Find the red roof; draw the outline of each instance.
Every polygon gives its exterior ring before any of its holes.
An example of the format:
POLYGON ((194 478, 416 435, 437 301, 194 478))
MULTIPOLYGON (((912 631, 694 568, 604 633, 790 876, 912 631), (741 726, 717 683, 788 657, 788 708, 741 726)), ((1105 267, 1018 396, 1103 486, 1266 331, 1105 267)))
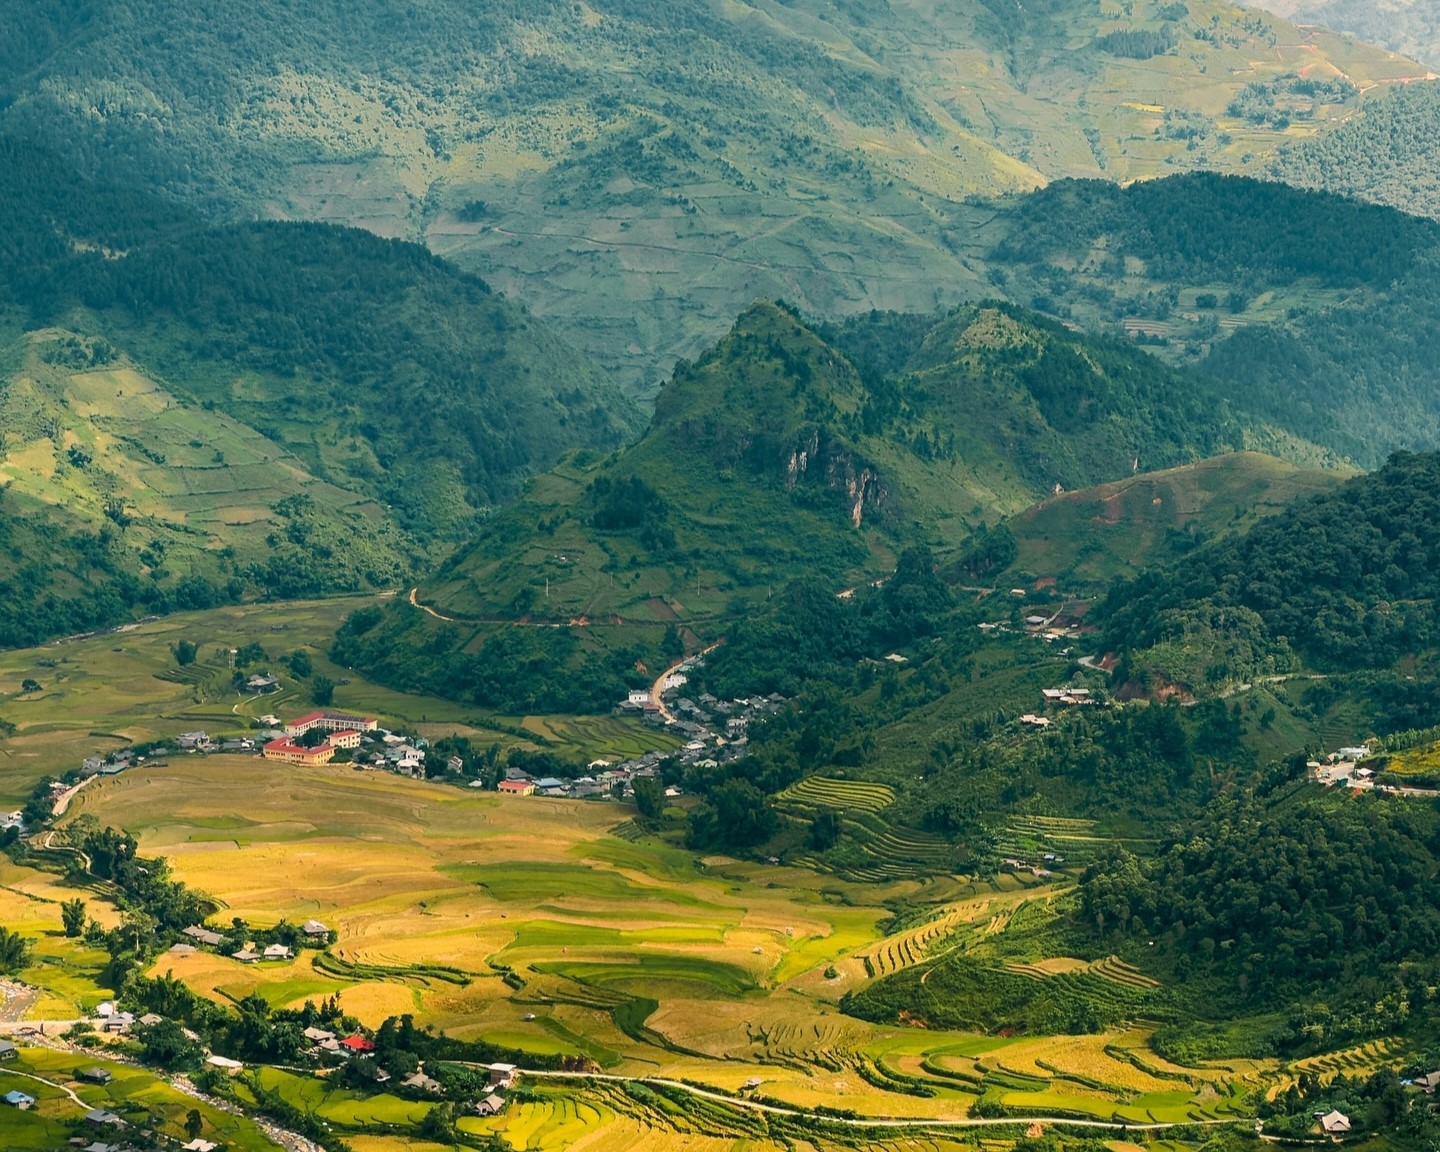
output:
POLYGON ((498 789, 502 791, 520 791, 533 790, 534 786, 533 781, 503 781, 498 784, 498 789))
POLYGON ((325 718, 326 713, 322 711, 315 711, 310 713, 303 715, 290 722, 291 725, 297 725, 307 723, 325 718))
POLYGON ((340 1042, 342 1047, 359 1052, 372 1052, 376 1050, 376 1046, 374 1042, 363 1036, 355 1035, 346 1038, 340 1042))

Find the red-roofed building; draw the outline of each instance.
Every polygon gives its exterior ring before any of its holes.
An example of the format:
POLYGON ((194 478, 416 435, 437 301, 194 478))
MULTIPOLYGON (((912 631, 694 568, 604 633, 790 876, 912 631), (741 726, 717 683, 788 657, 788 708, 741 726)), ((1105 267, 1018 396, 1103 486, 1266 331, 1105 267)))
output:
POLYGON ((282 738, 265 743, 262 754, 265 759, 286 763, 313 766, 328 763, 333 757, 337 748, 328 742, 312 748, 293 743, 287 738, 282 738))
POLYGON ((371 717, 327 711, 316 711, 302 716, 286 724, 284 730, 287 736, 297 737, 314 728, 330 732, 353 731, 361 732, 377 730, 379 721, 371 717))
POLYGON ((536 787, 532 780, 504 780, 499 783, 497 790, 502 793, 526 796, 534 794, 536 787))
POLYGON ((339 1042, 340 1046, 348 1051, 356 1053, 369 1053, 376 1051, 376 1044, 368 1038, 358 1035, 352 1035, 339 1042))

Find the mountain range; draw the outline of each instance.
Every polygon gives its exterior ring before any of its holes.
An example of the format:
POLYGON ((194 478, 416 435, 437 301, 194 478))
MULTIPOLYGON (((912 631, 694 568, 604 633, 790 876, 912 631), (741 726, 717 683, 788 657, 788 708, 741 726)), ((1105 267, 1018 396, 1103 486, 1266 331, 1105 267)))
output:
POLYGON ((984 261, 969 239, 989 213, 966 206, 967 197, 1024 191, 1068 175, 1127 181, 1198 168, 1260 174, 1280 146, 1305 138, 1361 107, 1361 93, 1427 74, 1425 68, 1353 40, 1210 0, 1136 0, 1117 9, 1094 0, 794 3, 728 5, 650 0, 474 4, 448 0, 400 10, 378 0, 307 4, 146 1, 121 6, 47 0, 27 7, 0 63, 0 128, 52 142, 85 171, 159 186, 220 216, 274 216, 345 223, 419 240, 524 301, 642 398, 652 398, 677 355, 696 356, 756 297, 785 298, 819 316, 881 308, 931 312, 983 291, 984 261))

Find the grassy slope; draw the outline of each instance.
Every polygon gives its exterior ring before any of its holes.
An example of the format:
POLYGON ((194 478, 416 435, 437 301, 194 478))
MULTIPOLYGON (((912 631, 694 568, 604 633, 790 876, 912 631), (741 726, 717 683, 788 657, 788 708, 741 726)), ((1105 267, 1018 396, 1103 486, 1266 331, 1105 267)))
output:
POLYGON ((217 574, 266 560, 274 550, 265 538, 288 523, 273 507, 282 501, 303 494, 332 531, 342 535, 355 576, 388 585, 398 579, 415 555, 415 548, 378 504, 312 476, 298 457, 222 412, 184 403, 125 359, 79 371, 65 359, 68 350, 88 343, 72 334, 52 329, 31 333, 22 340, 23 357, 0 396, 0 421, 6 454, 0 460, 0 483, 8 484, 8 498, 25 497, 47 506, 54 518, 78 521, 93 532, 107 525, 106 507, 121 506, 125 515, 124 544, 140 563, 182 573, 217 574))
POLYGON ((1117 576, 1136 573, 1140 568, 1173 559, 1202 541, 1244 530, 1259 518, 1276 513, 1297 498, 1334 488, 1343 478, 1344 472, 1312 469, 1249 451, 1219 457, 1053 497, 1008 521, 1018 546, 1016 559, 1000 580, 1026 581, 1054 577, 1067 589, 1104 586, 1117 576))
MULTIPOLYGON (((1197 166, 1256 171, 1281 142, 1310 133, 1309 121, 1282 131, 1235 122, 1225 108, 1243 85, 1296 71, 1383 84, 1424 70, 1366 47, 1207 0, 1190 3, 1169 52, 1144 61, 1106 54, 1093 43, 1117 28, 1162 29, 1160 0, 1134 5, 1128 18, 1101 6, 912 3, 887 7, 883 20, 861 10, 815 3, 714 8, 625 0, 577 9, 567 4, 433 5, 399 31, 384 4, 314 4, 298 17, 251 5, 200 14, 168 0, 74 25, 58 3, 31 17, 38 27, 11 63, 7 123, 65 141, 86 163, 116 165, 210 202, 245 202, 278 213, 361 224, 387 235, 417 235, 523 297, 649 394, 669 356, 694 353, 755 296, 788 297, 821 314, 879 307, 936 308, 978 282, 964 250, 978 218, 956 203, 966 195, 1025 188, 1057 175, 1101 175, 1128 180, 1197 166), (1157 131, 1168 109, 1218 121, 1195 146, 1157 131), (154 25, 168 28, 163 42, 143 36, 154 25), (106 113, 87 120, 79 110, 100 104, 106 113)), ((1310 109, 1321 123, 1339 108, 1310 109)))

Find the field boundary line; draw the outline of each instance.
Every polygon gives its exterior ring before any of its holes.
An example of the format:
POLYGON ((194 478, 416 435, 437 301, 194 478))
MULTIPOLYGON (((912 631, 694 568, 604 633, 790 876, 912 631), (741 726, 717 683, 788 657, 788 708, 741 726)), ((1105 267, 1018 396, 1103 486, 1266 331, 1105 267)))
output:
MULTIPOLYGON (((518 1076, 535 1078, 585 1080, 616 1083, 634 1083, 677 1090, 708 1100, 763 1113, 835 1125, 872 1129, 897 1128, 957 1128, 1039 1124, 1120 1131, 1157 1131, 1198 1126, 1219 1126, 1248 1123, 1247 1118, 1189 1120, 1181 1122, 1126 1122, 1028 1115, 992 1118, 971 1117, 946 1119, 845 1117, 736 1097, 678 1081, 656 1077, 566 1071, 517 1069, 518 1076)), ((467 1062, 456 1062, 465 1066, 488 1067, 467 1062)))

